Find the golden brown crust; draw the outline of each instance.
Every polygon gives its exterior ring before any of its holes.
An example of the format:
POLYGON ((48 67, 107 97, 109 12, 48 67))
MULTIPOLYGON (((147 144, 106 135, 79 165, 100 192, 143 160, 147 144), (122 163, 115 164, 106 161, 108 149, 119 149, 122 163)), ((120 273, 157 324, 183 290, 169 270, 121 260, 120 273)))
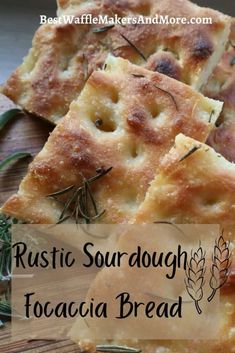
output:
POLYGON ((203 92, 206 96, 223 101, 224 103, 223 111, 219 120, 221 125, 211 133, 208 142, 216 151, 220 153, 231 162, 235 162, 235 19, 233 19, 231 30, 230 41, 227 50, 211 76, 209 82, 203 90, 203 92))
POLYGON ((6 213, 25 220, 36 223, 55 223, 58 219, 61 209, 61 205, 47 198, 46 195, 74 184, 79 185, 82 179, 81 173, 86 177, 93 176, 97 168, 102 167, 108 168, 113 167, 111 172, 94 185, 94 194, 100 209, 106 209, 106 215, 100 220, 105 223, 119 223, 128 221, 133 215, 140 204, 143 200, 150 181, 154 178, 160 159, 173 145, 175 137, 180 131, 200 141, 205 141, 215 122, 222 108, 221 103, 209 99, 194 91, 188 86, 161 74, 152 72, 129 63, 128 61, 110 56, 106 65, 106 70, 94 72, 88 81, 78 100, 72 103, 69 113, 58 125, 51 135, 45 147, 30 166, 28 174, 21 184, 18 195, 14 195, 1 209, 6 213), (98 119, 102 119, 103 124, 97 127, 95 123, 98 119), (216 111, 211 117, 212 110, 216 111))
POLYGON ((139 209, 133 221, 138 223, 160 221, 169 221, 175 223, 217 224, 228 225, 234 224, 235 214, 235 165, 229 162, 211 148, 181 134, 176 137, 175 145, 163 159, 159 169, 160 171, 151 185, 146 195, 145 200, 139 209), (193 151, 196 146, 200 148, 187 157, 189 151, 193 151))
POLYGON ((122 26, 118 25, 102 33, 93 33, 93 26, 69 24, 57 25, 43 25, 37 32, 33 41, 33 47, 21 66, 10 77, 4 88, 4 94, 29 111, 45 118, 55 123, 67 113, 70 104, 80 93, 90 73, 103 65, 108 53, 112 52, 116 56, 120 56, 146 68, 166 74, 198 89, 204 83, 222 54, 224 45, 229 33, 230 19, 216 11, 199 7, 186 0, 147 0, 143 1, 123 0, 116 1, 110 0, 81 2, 63 0, 59 1, 61 14, 71 13, 78 16, 88 12, 95 16, 102 13, 112 16, 116 12, 119 16, 136 15, 161 15, 193 17, 212 17, 213 24, 205 25, 184 25, 180 24, 172 25, 151 25, 143 24, 122 26), (121 36, 123 35, 134 44, 146 57, 147 63, 129 43, 121 36))
MULTIPOLYGON (((195 223, 200 224, 204 223, 221 224, 225 229, 224 235, 229 237, 234 242, 235 193, 235 165, 229 162, 219 155, 211 148, 181 134, 176 137, 175 145, 163 159, 160 165, 159 172, 150 187, 142 204, 132 222, 135 223, 151 223, 155 221, 164 221, 176 223, 195 223), (193 152, 194 147, 200 148, 193 152)), ((218 340, 206 342, 206 352, 209 353, 233 352, 235 343, 235 311, 234 307, 235 297, 235 269, 233 264, 226 286, 222 288, 221 295, 221 327, 218 340)), ((159 346, 166 350, 167 353, 179 353, 185 351, 196 353, 205 353, 205 342, 196 341, 182 341, 164 341, 162 345, 158 342, 143 342, 143 352, 157 352, 159 346)))

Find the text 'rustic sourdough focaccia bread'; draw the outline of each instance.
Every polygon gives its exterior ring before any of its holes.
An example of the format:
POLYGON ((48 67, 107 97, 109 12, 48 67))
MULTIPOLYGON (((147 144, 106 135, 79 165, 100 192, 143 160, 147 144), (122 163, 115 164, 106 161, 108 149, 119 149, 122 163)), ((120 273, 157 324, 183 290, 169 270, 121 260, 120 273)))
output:
POLYGON ((223 111, 219 120, 220 126, 211 133, 208 141, 211 146, 229 160, 235 163, 235 19, 233 19, 231 30, 230 40, 228 44, 228 47, 220 62, 214 71, 209 80, 208 84, 204 87, 203 92, 206 96, 223 101, 224 103, 223 111))
POLYGON ((134 219, 133 223, 141 223, 159 221, 167 221, 175 223, 215 224, 230 225, 234 224, 235 214, 235 165, 228 161, 208 146, 183 135, 179 134, 176 138, 174 147, 170 151, 163 159, 159 167, 159 172, 147 192, 145 200, 139 209, 134 219))
POLYGON ((3 89, 4 94, 28 111, 45 118, 55 123, 68 112, 70 103, 78 97, 87 79, 94 69, 101 68, 108 54, 122 57, 151 70, 160 72, 198 89, 204 84, 222 55, 230 30, 230 18, 216 11, 206 8, 202 8, 185 0, 125 0, 115 1, 111 0, 82 2, 72 1, 60 1, 61 14, 66 13, 79 17, 87 13, 97 16, 102 14, 111 17, 115 14, 121 17, 142 15, 154 17, 156 14, 171 17, 185 17, 189 20, 193 17, 207 17, 212 19, 212 24, 177 24, 173 25, 147 24, 117 25, 113 27, 105 27, 104 25, 66 24, 53 25, 47 24, 41 26, 35 35, 32 48, 22 64, 10 77, 3 89))
POLYGON ((70 110, 66 117, 62 119, 49 138, 45 146, 30 166, 27 175, 21 184, 18 194, 11 197, 9 201, 3 206, 3 212, 29 222, 42 223, 56 223, 61 213, 62 204, 46 197, 49 194, 73 185, 79 186, 84 177, 89 178, 95 175, 98 168, 113 168, 108 174, 98 181, 92 184, 94 196, 97 201, 98 209, 107 211, 99 220, 104 223, 119 223, 128 221, 134 214, 144 198, 150 182, 155 176, 160 159, 167 153, 174 143, 175 136, 181 132, 200 141, 205 141, 222 109, 222 103, 210 99, 193 90, 188 86, 166 76, 153 72, 132 64, 128 61, 110 56, 105 64, 105 70, 95 71, 89 79, 79 98, 72 103, 70 110))

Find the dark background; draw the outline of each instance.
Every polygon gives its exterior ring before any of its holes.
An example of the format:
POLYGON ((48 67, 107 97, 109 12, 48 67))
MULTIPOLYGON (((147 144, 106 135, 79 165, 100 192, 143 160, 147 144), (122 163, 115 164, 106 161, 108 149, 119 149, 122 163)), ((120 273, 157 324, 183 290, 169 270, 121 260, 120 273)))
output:
MULTIPOLYGON (((4 82, 14 68, 19 65, 30 47, 33 34, 39 25, 39 14, 45 14, 54 17, 56 12, 56 0, 0 0, 0 84, 4 82)), ((203 6, 213 7, 214 8, 222 11, 232 16, 235 16, 235 4, 234 0, 194 0, 193 2, 203 6)))

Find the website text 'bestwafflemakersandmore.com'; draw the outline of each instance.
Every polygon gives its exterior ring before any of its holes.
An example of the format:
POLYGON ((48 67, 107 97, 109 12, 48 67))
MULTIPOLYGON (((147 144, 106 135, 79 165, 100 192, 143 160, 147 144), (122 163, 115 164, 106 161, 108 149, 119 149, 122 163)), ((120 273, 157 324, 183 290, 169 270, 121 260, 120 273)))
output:
POLYGON ((84 24, 109 26, 114 25, 129 25, 146 24, 167 25, 184 24, 182 25, 193 24, 197 25, 199 24, 203 24, 207 25, 213 22, 211 17, 189 17, 191 18, 183 17, 174 17, 167 15, 157 15, 157 13, 154 17, 142 16, 144 15, 125 17, 120 17, 116 14, 112 17, 105 15, 94 16, 91 14, 83 14, 79 17, 72 15, 63 15, 59 17, 48 17, 45 15, 40 15, 40 24, 84 24))

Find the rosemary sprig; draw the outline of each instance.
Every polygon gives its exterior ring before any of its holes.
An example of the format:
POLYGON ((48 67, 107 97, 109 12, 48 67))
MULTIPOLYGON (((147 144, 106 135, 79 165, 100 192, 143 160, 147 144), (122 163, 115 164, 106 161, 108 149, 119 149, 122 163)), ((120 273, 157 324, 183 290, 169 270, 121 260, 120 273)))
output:
POLYGON ((187 152, 184 156, 180 158, 179 162, 183 161, 184 160, 190 156, 202 147, 200 146, 195 146, 187 152))
POLYGON ((13 219, 2 214, 0 214, 0 281, 2 281, 11 277, 11 231, 10 231, 12 224, 14 224, 18 222, 17 220, 13 219))
POLYGON ((102 33, 106 32, 116 26, 114 24, 110 24, 112 25, 109 25, 102 27, 92 29, 92 32, 95 33, 102 33))
POLYGON ((148 61, 147 60, 143 53, 125 36, 126 35, 120 34, 125 41, 139 54, 144 61, 148 61))
POLYGON ((0 130, 2 130, 8 122, 12 119, 17 115, 20 113, 23 113, 22 110, 14 108, 15 109, 11 109, 7 111, 0 115, 0 130))
POLYGON ((156 87, 156 88, 169 96, 173 102, 175 106, 177 111, 178 111, 178 106, 174 97, 170 92, 161 88, 155 84, 154 83, 154 87, 156 87))
POLYGON ((7 284, 6 289, 1 293, 2 299, 0 302, 0 327, 4 327, 4 322, 11 317, 12 313, 10 299, 10 291, 9 284, 11 277, 12 272, 11 269, 11 234, 10 230, 13 223, 17 223, 17 221, 0 213, 0 282, 7 284))
POLYGON ((96 351, 98 352, 102 352, 119 353, 140 353, 141 351, 141 349, 124 346, 114 345, 97 345, 96 347, 96 351))
POLYGON ((112 169, 112 167, 107 169, 101 168, 96 169, 97 174, 89 179, 83 178, 81 186, 77 187, 73 185, 46 196, 54 199, 58 202, 59 201, 58 196, 69 194, 68 198, 65 202, 57 224, 61 224, 62 223, 70 218, 75 218, 77 225, 80 218, 84 219, 88 224, 102 216, 104 214, 105 210, 99 212, 92 192, 91 185, 93 183, 110 172, 112 169))
POLYGON ((0 163, 0 170, 1 170, 6 166, 13 161, 24 158, 28 157, 32 157, 32 155, 30 153, 26 152, 17 152, 15 153, 14 153, 10 155, 2 161, 0 163))

